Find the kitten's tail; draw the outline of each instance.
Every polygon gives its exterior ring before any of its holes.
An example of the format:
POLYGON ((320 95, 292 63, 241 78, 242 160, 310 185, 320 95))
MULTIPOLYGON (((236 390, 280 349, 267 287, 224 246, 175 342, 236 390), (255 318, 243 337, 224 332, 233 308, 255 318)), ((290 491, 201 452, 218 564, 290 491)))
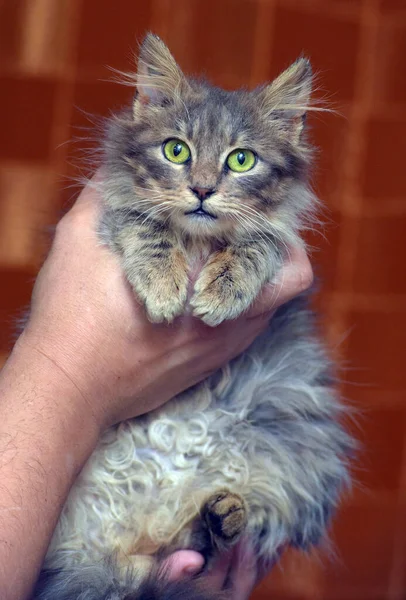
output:
POLYGON ((165 575, 156 571, 152 573, 140 583, 135 581, 131 573, 127 573, 123 582, 123 572, 118 573, 117 569, 112 563, 89 566, 79 566, 68 569, 42 571, 33 596, 31 600, 226 600, 228 596, 224 593, 213 592, 201 577, 174 582, 168 581, 165 575))

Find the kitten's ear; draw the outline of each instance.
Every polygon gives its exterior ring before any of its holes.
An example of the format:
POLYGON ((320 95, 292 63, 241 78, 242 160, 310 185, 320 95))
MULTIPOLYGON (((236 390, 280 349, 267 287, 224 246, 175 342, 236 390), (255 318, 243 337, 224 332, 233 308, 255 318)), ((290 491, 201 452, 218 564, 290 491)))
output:
POLYGON ((162 40, 156 35, 148 33, 141 46, 138 61, 138 67, 136 77, 136 81, 137 93, 135 99, 135 103, 140 102, 143 104, 153 103, 158 105, 179 95, 188 85, 186 79, 169 50, 162 40))
POLYGON ((312 88, 312 81, 313 75, 311 65, 309 60, 302 57, 297 60, 287 69, 283 72, 269 85, 263 91, 263 109, 271 115, 282 117, 288 125, 295 141, 299 141, 304 124, 306 113, 309 106, 312 88))

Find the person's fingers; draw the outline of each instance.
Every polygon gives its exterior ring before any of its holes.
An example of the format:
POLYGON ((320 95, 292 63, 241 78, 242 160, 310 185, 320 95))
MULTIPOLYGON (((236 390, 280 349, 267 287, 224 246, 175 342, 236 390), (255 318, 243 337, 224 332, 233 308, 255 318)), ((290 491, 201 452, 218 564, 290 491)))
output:
POLYGON ((290 261, 284 265, 278 279, 275 283, 265 285, 258 297, 250 309, 247 314, 248 318, 255 318, 264 314, 271 314, 274 310, 310 287, 313 281, 313 271, 308 257, 304 248, 298 247, 290 249, 290 261))
POLYGON ((227 586, 231 591, 231 596, 232 600, 248 600, 257 582, 258 578, 257 561, 254 549, 249 539, 243 539, 235 546, 229 572, 227 586))
POLYGON ((200 553, 190 550, 180 550, 170 555, 164 562, 162 567, 169 581, 175 581, 198 574, 202 569, 204 565, 204 558, 200 553))
MULTIPOLYGON (((254 588, 269 572, 271 564, 266 565, 258 561, 255 551, 249 539, 245 538, 238 543, 231 551, 219 554, 204 576, 211 590, 216 591, 221 591, 226 589, 230 592, 232 600, 248 600, 254 588)), ((200 553, 190 550, 181 550, 173 553, 162 563, 162 571, 169 581, 175 581, 194 576, 200 573, 204 566, 204 558, 200 553)))
POLYGON ((222 552, 213 562, 205 575, 205 580, 209 582, 210 588, 214 591, 219 591, 223 590, 225 586, 228 579, 229 573, 233 558, 234 552, 233 550, 228 552, 222 552))

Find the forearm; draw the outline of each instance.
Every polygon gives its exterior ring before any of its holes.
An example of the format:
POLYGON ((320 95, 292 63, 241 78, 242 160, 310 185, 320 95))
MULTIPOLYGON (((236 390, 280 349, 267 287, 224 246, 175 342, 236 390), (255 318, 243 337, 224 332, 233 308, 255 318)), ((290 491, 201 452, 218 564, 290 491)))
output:
POLYGON ((75 478, 91 453, 97 441, 99 431, 80 392, 70 380, 49 358, 28 347, 20 339, 0 375, 0 595, 3 600, 21 600, 28 597, 37 576, 60 512, 75 478))

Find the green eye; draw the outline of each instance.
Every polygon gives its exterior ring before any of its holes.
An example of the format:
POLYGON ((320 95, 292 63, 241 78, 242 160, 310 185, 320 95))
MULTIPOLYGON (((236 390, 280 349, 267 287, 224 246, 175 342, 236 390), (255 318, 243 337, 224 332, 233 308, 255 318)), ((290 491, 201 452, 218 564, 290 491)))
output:
POLYGON ((242 149, 237 149, 230 153, 227 159, 227 164, 229 168, 233 171, 238 172, 244 172, 248 171, 253 168, 256 162, 256 157, 254 153, 250 150, 242 149))
POLYGON ((181 164, 186 162, 190 157, 190 150, 187 144, 178 139, 171 139, 166 142, 163 147, 163 151, 166 158, 170 161, 177 164, 181 164))

